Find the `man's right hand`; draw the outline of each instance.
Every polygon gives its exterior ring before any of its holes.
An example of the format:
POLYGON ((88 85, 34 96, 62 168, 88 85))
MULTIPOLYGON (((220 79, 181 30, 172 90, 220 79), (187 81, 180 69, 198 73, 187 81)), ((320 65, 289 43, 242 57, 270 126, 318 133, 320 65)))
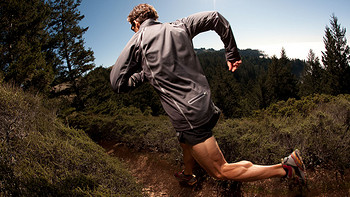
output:
POLYGON ((229 68, 230 69, 228 70, 233 72, 241 65, 242 61, 243 60, 238 60, 240 61, 231 62, 233 61, 227 61, 227 64, 229 68))

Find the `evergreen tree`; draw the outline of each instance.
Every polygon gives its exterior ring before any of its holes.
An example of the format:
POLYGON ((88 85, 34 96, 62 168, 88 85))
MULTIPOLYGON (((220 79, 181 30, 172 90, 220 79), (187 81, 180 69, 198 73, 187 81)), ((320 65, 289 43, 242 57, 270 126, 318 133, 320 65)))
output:
POLYGON ((308 57, 305 68, 304 69, 300 83, 300 95, 305 96, 318 93, 319 94, 324 93, 324 82, 325 84, 324 77, 324 69, 322 68, 318 57, 316 57, 314 52, 310 49, 308 56, 308 57))
POLYGON ((44 0, 2 0, 0 4, 0 66, 1 74, 5 81, 11 81, 25 89, 34 87, 36 89, 42 91, 47 91, 54 77, 53 73, 52 66, 47 60, 46 56, 47 52, 44 46, 48 41, 46 26, 49 18, 49 9, 44 0))
POLYGON ((86 75, 80 82, 81 98, 84 104, 84 110, 95 113, 108 114, 113 115, 117 113, 122 108, 132 106, 139 108, 142 112, 151 113, 152 115, 156 115, 165 114, 160 102, 159 98, 152 86, 148 83, 143 84, 138 88, 130 92, 123 94, 115 94, 110 86, 109 76, 111 71, 112 70, 101 67, 97 67, 86 75))
POLYGON ((66 94, 75 94, 75 103, 76 107, 82 107, 79 82, 86 73, 94 68, 94 57, 92 49, 85 49, 83 35, 89 28, 83 28, 79 26, 79 22, 84 18, 77 9, 81 2, 81 0, 53 0, 49 2, 53 10, 51 18, 50 31, 57 48, 56 52, 60 60, 60 64, 56 69, 56 84, 67 83, 72 87, 67 89, 66 94))
POLYGON ((252 105, 256 104, 255 105, 255 108, 252 108, 256 110, 258 109, 262 109, 268 107, 269 103, 267 102, 269 102, 267 94, 266 80, 267 76, 267 72, 264 70, 262 70, 256 81, 256 82, 252 88, 251 93, 251 97, 250 97, 252 105))
POLYGON ((284 49, 282 47, 281 53, 281 57, 279 60, 276 56, 272 57, 272 61, 268 68, 267 75, 265 83, 266 89, 266 94, 265 103, 268 105, 275 102, 282 100, 286 100, 289 98, 293 98, 297 97, 297 81, 295 77, 291 72, 291 63, 286 54, 284 49))
POLYGON ((237 118, 242 116, 242 109, 241 109, 239 101, 241 100, 240 94, 240 90, 239 85, 236 80, 233 74, 233 73, 228 72, 228 70, 223 66, 216 68, 216 73, 213 77, 210 84, 213 98, 214 102, 222 111, 225 116, 231 118, 237 118))
MULTIPOLYGON (((238 82, 236 79, 238 75, 238 70, 234 73, 228 71, 225 56, 224 50, 218 51, 211 49, 207 50, 203 49, 198 49, 200 50, 196 50, 199 60, 200 61, 211 88, 212 95, 214 103, 220 108, 225 116, 230 118, 235 117, 235 118, 240 117, 243 115, 242 109, 240 101, 241 100, 240 87, 238 82)), ((244 66, 240 67, 243 68, 244 66)))
POLYGON ((326 82, 327 93, 334 95, 345 93, 350 93, 350 66, 349 68, 350 51, 345 35, 346 29, 341 27, 336 16, 332 14, 330 22, 331 27, 326 26, 325 35, 323 39, 324 41, 326 51, 322 53, 322 61, 325 67, 327 75, 327 84, 326 82))

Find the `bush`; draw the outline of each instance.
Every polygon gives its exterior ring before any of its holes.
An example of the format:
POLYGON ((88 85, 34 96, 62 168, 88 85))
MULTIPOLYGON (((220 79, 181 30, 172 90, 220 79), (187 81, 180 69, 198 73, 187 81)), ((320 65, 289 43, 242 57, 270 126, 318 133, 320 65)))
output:
POLYGON ((126 144, 137 149, 142 149, 157 150, 163 152, 171 152, 178 144, 175 134, 175 132, 167 116, 159 116, 157 117, 142 113, 139 109, 132 107, 126 107, 128 108, 123 108, 117 111, 114 116, 99 114, 94 114, 83 112, 78 112, 74 113, 68 117, 70 125, 73 127, 84 130, 94 141, 112 141, 126 144))
POLYGON ((102 148, 97 145, 81 130, 70 129, 63 125, 55 116, 55 111, 52 111, 43 106, 43 99, 38 96, 34 96, 27 94, 16 88, 4 85, 0 85, 0 146, 0 196, 40 196, 44 194, 48 196, 141 196, 141 189, 140 185, 136 184, 135 179, 126 171, 124 166, 115 158, 109 157, 102 148))
POLYGON ((314 97, 306 97, 300 100, 291 99, 285 102, 280 102, 263 111, 258 112, 254 118, 249 118, 230 120, 224 121, 214 129, 217 140, 228 161, 250 160, 255 163, 268 164, 280 162, 282 157, 287 155, 296 148, 301 149, 307 168, 321 167, 331 170, 335 170, 342 173, 350 167, 350 134, 349 130, 350 116, 350 95, 340 95, 336 97, 323 95, 317 95, 314 97))

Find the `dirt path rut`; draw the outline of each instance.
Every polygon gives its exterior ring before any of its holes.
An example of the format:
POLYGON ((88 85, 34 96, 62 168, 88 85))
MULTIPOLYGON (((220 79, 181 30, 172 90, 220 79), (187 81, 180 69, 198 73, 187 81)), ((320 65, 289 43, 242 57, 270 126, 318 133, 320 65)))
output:
POLYGON ((107 152, 109 155, 117 157, 127 164, 130 171, 134 177, 136 177, 139 182, 143 184, 144 188, 142 191, 150 196, 189 196, 193 197, 200 196, 209 196, 207 197, 216 196, 220 196, 216 190, 211 184, 213 180, 203 180, 199 181, 195 186, 189 186, 181 184, 174 178, 173 174, 181 169, 181 165, 175 165, 170 163, 165 159, 163 159, 159 153, 141 152, 133 150, 121 144, 116 144, 109 142, 105 142, 100 144, 107 152))

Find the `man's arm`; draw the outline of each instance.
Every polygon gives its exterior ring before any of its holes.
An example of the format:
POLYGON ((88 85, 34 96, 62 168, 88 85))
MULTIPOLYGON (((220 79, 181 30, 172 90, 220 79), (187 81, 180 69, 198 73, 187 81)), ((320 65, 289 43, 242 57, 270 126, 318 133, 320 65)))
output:
POLYGON ((137 41, 138 36, 133 36, 121 53, 116 62, 113 66, 110 75, 110 80, 113 90, 117 93, 127 92, 132 90, 139 86, 143 81, 144 83, 145 77, 143 71, 141 71, 141 56, 137 41))
POLYGON ((225 53, 228 66, 230 71, 235 71, 242 62, 238 50, 234 37, 231 27, 228 21, 218 12, 214 11, 215 12, 204 12, 198 13, 182 19, 173 23, 184 23, 191 38, 195 37, 197 35, 202 32, 213 30, 219 35, 224 44, 225 48, 225 53))

